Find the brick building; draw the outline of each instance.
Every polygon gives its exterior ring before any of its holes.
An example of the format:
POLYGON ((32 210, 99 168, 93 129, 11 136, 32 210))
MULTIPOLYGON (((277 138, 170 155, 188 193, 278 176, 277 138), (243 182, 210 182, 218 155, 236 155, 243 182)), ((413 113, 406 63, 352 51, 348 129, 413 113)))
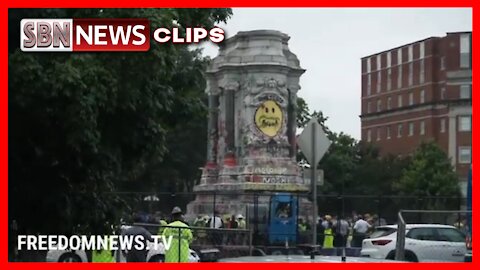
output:
POLYGON ((421 142, 432 140, 438 143, 448 154, 461 180, 460 184, 465 185, 468 170, 471 162, 472 94, 471 32, 454 32, 442 37, 432 37, 362 58, 362 83, 361 136, 363 141, 367 141, 375 144, 379 147, 382 154, 393 153, 391 154, 406 155, 412 153, 421 142))

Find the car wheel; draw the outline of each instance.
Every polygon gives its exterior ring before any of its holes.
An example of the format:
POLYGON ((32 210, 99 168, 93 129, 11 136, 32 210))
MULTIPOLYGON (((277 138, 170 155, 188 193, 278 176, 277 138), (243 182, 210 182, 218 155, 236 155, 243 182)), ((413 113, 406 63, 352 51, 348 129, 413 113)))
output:
POLYGON ((163 262, 161 263, 165 262, 165 258, 164 255, 158 254, 153 256, 149 259, 148 263, 149 262, 163 262))
POLYGON ((59 257, 58 262, 70 263, 81 262, 82 262, 82 259, 76 254, 72 252, 68 252, 68 253, 63 254, 59 257))
POLYGON ((395 253, 396 252, 392 251, 387 255, 388 256, 384 259, 389 260, 395 260, 395 253))
POLYGON ((405 260, 409 262, 418 262, 418 260, 416 256, 413 252, 409 251, 406 251, 405 254, 405 260))

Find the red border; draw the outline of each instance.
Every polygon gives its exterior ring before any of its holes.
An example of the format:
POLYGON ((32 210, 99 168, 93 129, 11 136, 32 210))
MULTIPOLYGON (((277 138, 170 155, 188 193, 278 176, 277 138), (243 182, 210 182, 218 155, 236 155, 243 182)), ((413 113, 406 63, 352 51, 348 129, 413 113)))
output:
MULTIPOLYGON (((279 6, 284 7, 427 7, 473 7, 473 29, 479 20, 478 9, 479 1, 461 0, 457 1, 447 0, 430 0, 426 1, 406 0, 395 0, 391 1, 371 0, 367 2, 350 0, 340 3, 332 1, 296 0, 298 1, 272 0, 264 1, 260 4, 259 0, 232 0, 216 3, 212 0, 197 1, 191 0, 179 2, 171 0, 167 1, 151 0, 124 1, 114 0, 105 1, 101 3, 97 0, 70 1, 48 0, 38 1, 34 0, 24 1, 0 1, 0 16, 6 38, 1 41, 1 66, 0 79, 2 90, 0 94, 0 124, 3 128, 1 135, 1 151, 0 226, 0 269, 63 269, 67 268, 78 269, 156 269, 160 268, 178 270, 179 265, 175 264, 143 264, 139 265, 133 264, 73 264, 67 265, 63 264, 29 263, 7 263, 8 209, 8 109, 8 8, 17 7, 145 7, 269 7, 279 6)), ((180 266, 184 268, 207 269, 244 269, 248 267, 264 267, 281 270, 297 266, 304 268, 315 269, 321 267, 327 267, 347 269, 357 268, 357 265, 347 264, 301 264, 207 264, 190 264, 180 266)), ((479 259, 470 264, 442 264, 438 263, 426 264, 411 264, 407 267, 419 269, 427 267, 442 268, 450 270, 455 269, 477 269, 479 259)), ((473 117, 472 143, 473 151, 472 160, 476 159, 478 151, 477 140, 473 134, 479 125, 479 117, 473 117)), ((385 264, 360 264, 371 269, 402 269, 406 265, 398 264, 385 264)), ((473 60, 473 82, 478 73, 478 55, 472 52, 473 60)), ((475 51, 480 38, 474 34, 473 43, 475 51)), ((473 114, 477 115, 478 107, 472 105, 473 114)), ((478 224, 479 217, 473 214, 474 224, 478 224)), ((472 90, 472 100, 478 99, 478 95, 472 90)), ((477 208, 479 200, 473 199, 473 207, 477 208)), ((477 247, 480 239, 476 236, 474 246, 477 247)), ((474 185, 474 194, 478 192, 474 185)))

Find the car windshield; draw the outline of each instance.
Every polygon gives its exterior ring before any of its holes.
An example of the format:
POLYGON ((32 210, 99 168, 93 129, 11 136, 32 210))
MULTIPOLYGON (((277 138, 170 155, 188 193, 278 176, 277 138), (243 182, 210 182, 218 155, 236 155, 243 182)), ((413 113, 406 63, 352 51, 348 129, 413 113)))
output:
POLYGON ((397 231, 395 230, 397 229, 386 227, 378 227, 380 228, 376 228, 374 232, 372 232, 371 236, 370 234, 370 238, 375 238, 387 236, 397 231))

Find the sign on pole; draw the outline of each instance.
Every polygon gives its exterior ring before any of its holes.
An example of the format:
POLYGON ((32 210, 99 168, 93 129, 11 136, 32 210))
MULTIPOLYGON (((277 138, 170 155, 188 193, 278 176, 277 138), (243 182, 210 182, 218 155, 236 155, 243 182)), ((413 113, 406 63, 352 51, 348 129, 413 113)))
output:
MULTIPOLYGON (((298 139, 298 144, 308 162, 310 163, 311 175, 311 184, 313 204, 313 212, 312 214, 314 223, 312 233, 312 244, 315 251, 317 248, 317 227, 316 225, 318 213, 317 208, 317 165, 327 151, 331 144, 316 117, 313 117, 309 122, 300 135, 298 139)), ((321 175, 322 186, 323 184, 323 169, 321 175)))
POLYGON ((327 151, 331 144, 321 126, 318 122, 316 118, 312 118, 304 129, 300 135, 298 139, 298 144, 310 165, 313 167, 318 164, 318 163, 327 151), (315 148, 313 145, 313 139, 317 139, 316 140, 315 148), (313 133, 315 133, 315 138, 311 138, 313 133), (313 155, 315 152, 315 161, 313 155))

